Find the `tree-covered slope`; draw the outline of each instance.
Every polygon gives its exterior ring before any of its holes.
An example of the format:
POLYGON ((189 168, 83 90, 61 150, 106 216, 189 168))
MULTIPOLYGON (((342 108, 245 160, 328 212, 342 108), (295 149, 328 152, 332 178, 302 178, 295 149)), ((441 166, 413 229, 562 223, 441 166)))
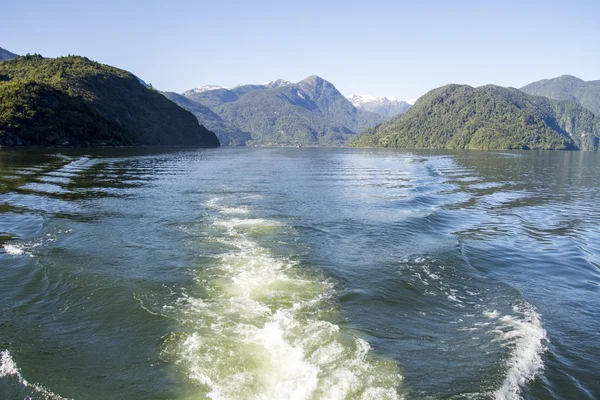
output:
POLYGON ((20 57, 0 63, 0 144, 9 145, 21 144, 26 145, 88 145, 111 144, 171 145, 219 146, 217 137, 199 124, 192 114, 165 98, 160 94, 143 86, 134 75, 126 71, 91 61, 83 57, 72 56, 51 59, 36 55, 20 57))
POLYGON ((83 102, 71 96, 46 84, 30 81, 15 80, 5 83, 0 83, 0 145, 8 146, 15 145, 39 145, 43 146, 60 145, 118 144, 128 144, 133 143, 133 138, 120 126, 101 116, 83 102))
POLYGON ((254 143, 283 143, 316 145, 321 144, 344 144, 356 133, 382 121, 383 117, 377 114, 357 109, 329 82, 317 76, 311 76, 300 82, 294 84, 279 80, 266 85, 247 85, 234 88, 203 91, 194 90, 183 93, 185 96, 210 108, 224 120, 243 131, 251 134, 254 143))
POLYGON ((173 92, 160 92, 166 97, 180 106, 191 112, 197 119, 200 124, 216 134, 220 141, 221 145, 231 145, 235 146, 242 145, 252 139, 249 133, 243 131, 225 121, 207 107, 184 96, 173 92))
POLYGON ((520 89, 528 94, 547 97, 556 100, 562 100, 575 101, 591 111, 596 115, 600 115, 600 80, 592 81, 585 81, 573 76, 566 75, 555 78, 543 80, 529 84, 520 89))
POLYGON ((18 56, 18 55, 11 52, 0 47, 0 62, 10 60, 18 56))
POLYGON ((463 85, 448 85, 432 91, 421 97, 413 107, 404 114, 364 132, 352 144, 356 146, 415 148, 494 149, 572 149, 597 150, 600 133, 600 125, 598 119, 588 110, 573 102, 555 101, 541 97, 528 95, 516 89, 499 87, 491 85, 475 88, 463 85))

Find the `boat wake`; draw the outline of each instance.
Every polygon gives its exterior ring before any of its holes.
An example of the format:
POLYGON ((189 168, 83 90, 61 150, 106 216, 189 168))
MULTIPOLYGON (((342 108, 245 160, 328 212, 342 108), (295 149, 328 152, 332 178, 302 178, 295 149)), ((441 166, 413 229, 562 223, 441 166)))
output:
POLYGON ((237 209, 244 218, 232 218, 236 208, 223 206, 220 217, 208 228, 226 250, 198 271, 195 278, 202 296, 183 295, 171 306, 166 307, 185 328, 182 332, 171 334, 165 341, 163 356, 180 368, 210 399, 398 399, 402 378, 395 363, 376 357, 368 343, 354 332, 335 323, 341 319, 335 301, 333 284, 315 272, 306 271, 295 261, 277 255, 261 244, 261 238, 289 229, 279 222, 248 217, 246 207, 237 209))
POLYGON ((546 332, 542 325, 540 315, 528 305, 519 306, 515 305, 513 309, 515 315, 500 316, 494 312, 487 314, 488 318, 496 320, 500 324, 496 330, 499 336, 499 343, 512 349, 506 364, 507 370, 506 377, 502 387, 495 392, 495 399, 500 400, 517 400, 521 398, 521 391, 526 384, 534 379, 543 371, 544 367, 542 356, 546 348, 545 344, 547 341, 546 332))

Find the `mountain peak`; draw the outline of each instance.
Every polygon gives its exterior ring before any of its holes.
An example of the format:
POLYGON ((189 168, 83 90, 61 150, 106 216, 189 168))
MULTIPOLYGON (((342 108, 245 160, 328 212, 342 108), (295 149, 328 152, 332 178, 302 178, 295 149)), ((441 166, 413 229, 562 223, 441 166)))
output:
POLYGON ((293 83, 286 80, 279 78, 278 79, 271 81, 265 84, 266 87, 269 88, 276 88, 290 85, 293 83))
POLYGON ((565 80, 581 82, 585 82, 584 80, 575 76, 571 75, 562 75, 553 79, 560 80, 565 80))
POLYGON ((316 75, 312 75, 299 82, 300 83, 305 83, 311 85, 321 85, 324 83, 322 82, 327 82, 327 81, 320 77, 316 75))

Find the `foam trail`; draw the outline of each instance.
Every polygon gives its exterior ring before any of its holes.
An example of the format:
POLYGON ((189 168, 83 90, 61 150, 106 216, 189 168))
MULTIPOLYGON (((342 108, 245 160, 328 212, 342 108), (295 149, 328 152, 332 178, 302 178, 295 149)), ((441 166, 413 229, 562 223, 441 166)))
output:
MULTIPOLYGON (((521 306, 514 305, 513 311, 521 317, 505 315, 498 319, 501 324, 499 341, 504 345, 513 347, 507 363, 507 373, 502 387, 494 393, 496 400, 516 400, 521 398, 521 391, 526 384, 534 379, 543 371, 544 367, 542 356, 546 348, 545 344, 547 341, 546 332, 542 325, 540 315, 528 304, 521 306)), ((487 314, 488 318, 498 318, 500 314, 495 311, 487 314)))
POLYGON ((4 251, 8 254, 13 255, 21 255, 24 253, 23 249, 15 245, 9 244, 4 244, 3 247, 4 251))
POLYGON ((0 378, 12 377, 21 385, 39 395, 46 400, 70 400, 52 392, 39 384, 28 382, 22 375, 19 369, 13 359, 8 350, 4 350, 0 352, 0 378))
POLYGON ((332 283, 300 269, 296 262, 274 255, 252 237, 286 227, 276 221, 249 219, 222 219, 215 222, 212 229, 217 229, 229 251, 217 257, 213 265, 198 272, 197 281, 200 287, 207 295, 202 298, 184 296, 176 303, 177 317, 185 326, 193 328, 191 333, 174 334, 166 340, 163 355, 185 370, 189 379, 200 384, 205 396, 211 399, 349 399, 398 399, 402 378, 395 363, 375 357, 367 342, 330 321, 338 319, 332 283))
POLYGON ((220 198, 214 198, 204 203, 205 206, 209 208, 214 209, 218 211, 223 214, 247 214, 249 211, 248 207, 243 206, 237 207, 226 206, 219 203, 220 198))

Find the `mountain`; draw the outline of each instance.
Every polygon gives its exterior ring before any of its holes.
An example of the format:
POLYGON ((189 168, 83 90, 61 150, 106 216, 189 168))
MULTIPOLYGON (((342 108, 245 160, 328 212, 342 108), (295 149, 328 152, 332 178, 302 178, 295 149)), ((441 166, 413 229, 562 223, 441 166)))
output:
POLYGON ((547 97, 556 100, 562 100, 575 101, 591 111, 596 115, 600 115, 600 80, 592 81, 585 81, 576 77, 568 75, 564 75, 556 78, 540 80, 525 86, 520 89, 528 94, 547 97))
POLYGON ((244 85, 229 89, 211 85, 186 91, 181 94, 183 95, 191 100, 206 106, 213 110, 217 107, 225 103, 234 102, 244 95, 253 91, 267 89, 266 85, 244 85), (204 88, 208 88, 212 86, 218 88, 212 89, 203 90, 204 88))
POLYGON ((296 83, 278 80, 265 85, 244 85, 229 89, 219 89, 201 92, 184 92, 185 96, 208 107, 223 119, 239 129, 252 135, 253 143, 280 143, 318 145, 342 144, 347 142, 355 133, 381 122, 384 118, 377 114, 357 109, 329 82, 315 75, 296 83))
POLYGON ((391 97, 379 97, 363 94, 353 94, 347 98, 356 108, 379 114, 386 118, 391 118, 407 111, 412 106, 407 102, 391 97))
POLYGON ((91 61, 85 57, 71 56, 52 59, 33 54, 0 63, 0 145, 38 145, 42 146, 61 145, 173 145, 218 146, 219 142, 215 134, 200 126, 192 114, 173 103, 155 91, 144 87, 134 75, 126 71, 91 61))
POLYGON ((10 60, 18 56, 19 55, 17 55, 6 50, 0 47, 0 62, 10 60))
POLYGON ((197 119, 200 124, 216 134, 220 141, 221 145, 243 145, 247 142, 252 139, 249 133, 243 131, 225 121, 207 107, 184 96, 173 92, 160 92, 166 97, 181 107, 191 112, 197 119))
POLYGON ((532 96, 513 88, 505 88, 491 85, 475 88, 464 85, 448 85, 432 91, 420 98, 411 109, 389 121, 367 130, 359 136, 353 145, 360 146, 414 148, 493 149, 570 149, 597 150, 600 133, 600 121, 588 110, 574 102, 553 100, 542 97, 532 96))

